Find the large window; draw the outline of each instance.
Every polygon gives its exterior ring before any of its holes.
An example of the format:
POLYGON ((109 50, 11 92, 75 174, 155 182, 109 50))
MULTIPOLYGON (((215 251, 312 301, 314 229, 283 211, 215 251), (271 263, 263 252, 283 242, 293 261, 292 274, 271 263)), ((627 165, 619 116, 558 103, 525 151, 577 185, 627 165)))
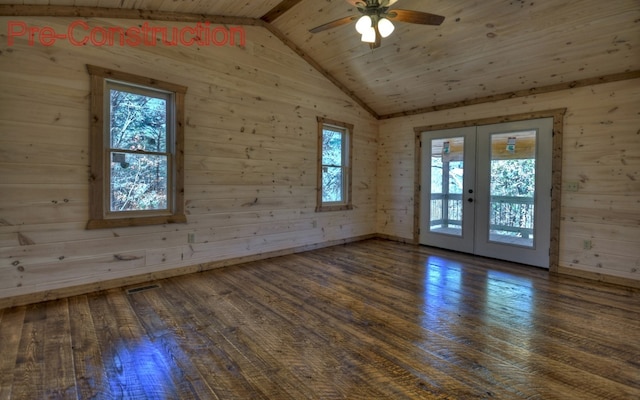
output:
POLYGON ((352 209, 351 190, 351 150, 353 125, 330 120, 318 117, 318 186, 317 211, 325 211, 352 209))
POLYGON ((87 225, 88 229, 170 223, 186 221, 183 210, 183 110, 185 87, 129 74, 88 65, 88 70, 91 76, 91 137, 90 221, 87 225))

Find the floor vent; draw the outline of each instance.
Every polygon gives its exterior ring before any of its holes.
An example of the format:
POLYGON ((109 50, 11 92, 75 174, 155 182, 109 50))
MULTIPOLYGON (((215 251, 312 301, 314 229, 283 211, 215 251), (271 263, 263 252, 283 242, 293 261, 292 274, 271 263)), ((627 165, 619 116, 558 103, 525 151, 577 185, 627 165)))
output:
POLYGON ((145 291, 155 289, 161 287, 157 284, 155 284, 151 285, 144 286, 128 289, 126 291, 129 295, 145 291))

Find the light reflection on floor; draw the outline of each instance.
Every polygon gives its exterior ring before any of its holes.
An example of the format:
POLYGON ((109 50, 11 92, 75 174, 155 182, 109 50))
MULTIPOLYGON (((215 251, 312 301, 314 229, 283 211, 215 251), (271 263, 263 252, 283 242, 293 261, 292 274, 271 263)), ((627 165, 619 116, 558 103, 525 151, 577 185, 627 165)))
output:
POLYGON ((432 255, 427 257, 424 263, 425 267, 423 286, 422 326, 428 327, 441 326, 445 329, 451 329, 451 318, 455 318, 463 308, 468 311, 469 307, 475 309, 473 314, 477 316, 490 328, 493 324, 503 327, 519 330, 521 334, 532 329, 533 316, 535 312, 535 293, 531 279, 524 276, 489 269, 483 274, 476 271, 472 274, 464 271, 463 265, 447 259, 432 255), (464 281, 465 287, 477 287, 479 291, 468 290, 463 292, 461 288, 464 281))
POLYGON ((462 273, 462 266, 454 262, 434 256, 429 256, 425 262, 426 268, 425 270, 423 300, 423 315, 422 326, 436 324, 440 324, 443 316, 442 310, 444 309, 456 313, 461 301, 461 294, 460 289, 462 273))
MULTIPOLYGON (((413 342, 426 353, 438 358, 455 373, 455 365, 473 369, 479 374, 483 374, 490 381, 500 381, 500 368, 509 368, 511 357, 517 357, 512 353, 516 348, 529 349, 541 340, 534 337, 535 290, 532 280, 525 276, 488 269, 465 269, 463 265, 444 258, 430 255, 425 259, 422 300, 422 313, 420 324, 424 329, 419 340, 413 342), (505 352, 505 348, 509 348, 511 352, 505 352)), ((523 374, 519 383, 525 386, 529 385, 529 375, 523 374)), ((529 352, 523 352, 525 359, 521 360, 525 366, 529 352)))
POLYGON ((170 355, 165 354, 159 343, 154 343, 150 341, 122 341, 112 347, 112 351, 108 358, 112 363, 113 368, 108 375, 111 393, 119 398, 152 399, 173 399, 178 397, 173 385, 171 373, 173 369, 170 355), (137 392, 132 392, 132 388, 138 388, 137 392))

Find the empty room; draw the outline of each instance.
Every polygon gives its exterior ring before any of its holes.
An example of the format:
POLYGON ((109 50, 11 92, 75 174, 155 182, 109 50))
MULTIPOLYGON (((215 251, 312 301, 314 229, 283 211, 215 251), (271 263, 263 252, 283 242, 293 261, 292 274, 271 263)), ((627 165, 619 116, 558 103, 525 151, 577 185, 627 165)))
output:
POLYGON ((640 399, 640 3, 636 0, 483 1, 437 0, 0 0, 0 399, 640 399))

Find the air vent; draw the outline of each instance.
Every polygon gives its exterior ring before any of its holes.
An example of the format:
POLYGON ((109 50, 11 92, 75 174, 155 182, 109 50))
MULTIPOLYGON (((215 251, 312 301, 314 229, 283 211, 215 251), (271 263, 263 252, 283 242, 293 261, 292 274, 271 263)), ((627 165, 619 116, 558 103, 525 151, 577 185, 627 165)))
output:
POLYGON ((129 295, 141 292, 159 288, 160 287, 158 284, 155 284, 151 285, 144 286, 128 289, 126 291, 129 295))

